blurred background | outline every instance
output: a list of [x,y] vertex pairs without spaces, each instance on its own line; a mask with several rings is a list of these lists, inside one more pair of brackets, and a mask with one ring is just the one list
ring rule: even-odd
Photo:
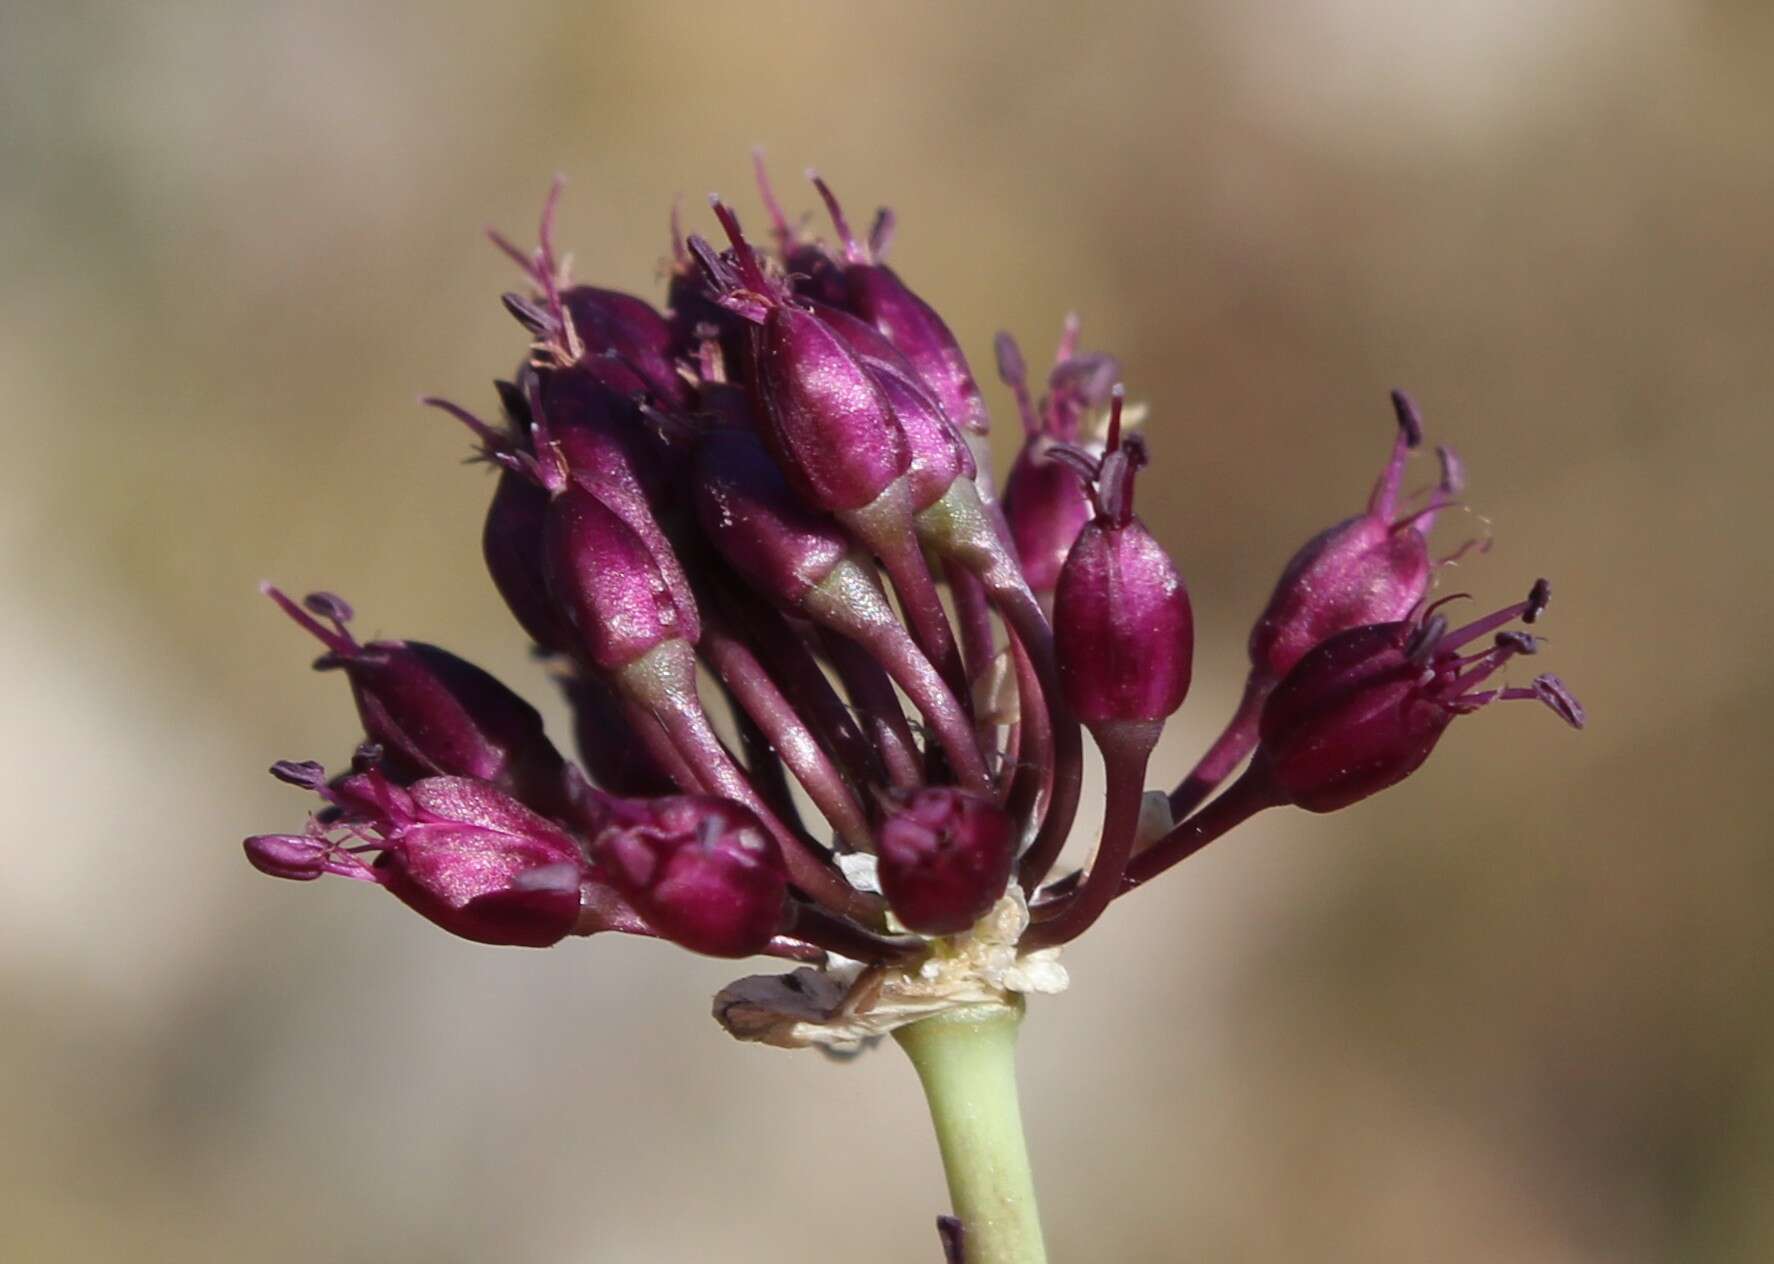
[[[985,378],[999,326],[1043,359],[1068,308],[1083,313],[1086,345],[1120,353],[1157,451],[1140,507],[1188,573],[1201,629],[1196,689],[1159,762],[1180,775],[1236,701],[1246,627],[1293,547],[1362,504],[1393,431],[1385,390],[1403,384],[1469,464],[1472,509],[1496,540],[1454,577],[1491,606],[1552,575],[1551,660],[1592,714],[1580,736],[1535,707],[1503,707],[1458,726],[1425,772],[1334,818],[1272,813],[1129,902],[1068,954],[1074,990],[1034,1006],[1022,1042],[1028,1121],[1056,1261],[1740,1261],[1774,1255],[1774,854],[1758,797],[1774,678],[1767,651],[1774,265],[1774,7],[1752,1],[1448,0],[1435,6],[1324,0],[1292,5],[287,5],[214,2],[0,7],[0,367],[8,441],[0,472],[0,750],[8,770],[0,956],[0,1255],[18,1261],[890,1261],[935,1259],[941,1175],[912,1072],[890,1048],[846,1064],[732,1043],[707,1014],[731,967],[638,942],[575,942],[541,954],[454,941],[366,887],[267,882],[240,859],[243,835],[298,826],[307,803],[261,771],[276,757],[342,760],[357,732],[342,682],[306,671],[314,648],[254,592],[257,580],[336,588],[358,605],[361,631],[439,640],[554,707],[477,556],[489,479],[455,426],[413,403],[432,391],[487,409],[522,340],[495,298],[517,278],[478,233],[490,221],[527,240],[550,175],[571,178],[561,226],[580,277],[656,296],[671,196],[723,190],[756,222],[747,149],[767,145],[786,196],[816,161],[857,215],[890,201],[901,217],[893,262],[947,317]],[[1007,399],[990,385],[1004,458],[1017,438]]]

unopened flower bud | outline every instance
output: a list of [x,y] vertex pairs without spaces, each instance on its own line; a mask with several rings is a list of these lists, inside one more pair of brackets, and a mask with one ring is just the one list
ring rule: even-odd
[[885,395],[906,437],[912,458],[906,474],[913,512],[921,511],[941,499],[957,477],[974,478],[977,472],[974,455],[906,357],[873,326],[838,308],[816,306],[815,312],[845,341]]
[[[1089,462],[1097,513],[1070,550],[1054,594],[1054,629],[1061,681],[1070,707],[1093,730],[1107,724],[1156,725],[1180,707],[1192,681],[1193,613],[1184,582],[1165,551],[1131,511],[1134,473],[1144,462],[1144,448],[1133,435],[1122,441],[1113,421],[1109,451],[1098,463],[1073,450],[1062,455],[1069,462]],[[1118,389],[1114,400],[1117,419],[1122,400]]]
[[583,486],[570,482],[555,493],[549,503],[544,536],[545,564],[549,590],[575,632],[577,645],[590,663],[607,672],[625,666],[665,641],[677,639],[693,642],[700,633],[696,609],[685,593],[669,582],[652,550],[617,511]]
[[691,950],[719,957],[744,957],[761,951],[782,926],[788,907],[787,871],[776,843],[749,810],[729,800],[702,796],[677,796],[648,800],[623,800],[612,805],[610,822],[593,837],[590,851],[613,887],[620,891],[661,935]]
[[1427,590],[1432,568],[1425,533],[1436,512],[1451,502],[1461,489],[1453,479],[1458,463],[1444,466],[1450,473],[1428,506],[1399,517],[1398,506],[1404,469],[1410,451],[1420,444],[1423,432],[1414,407],[1402,392],[1392,393],[1399,424],[1391,457],[1376,483],[1367,510],[1320,533],[1300,549],[1288,563],[1268,603],[1252,630],[1249,647],[1254,670],[1271,681],[1279,679],[1315,645],[1347,628],[1402,619],[1420,601]]
[[554,219],[565,183],[557,178],[546,197],[538,229],[538,246],[527,253],[494,230],[487,236],[519,266],[537,289],[534,300],[513,294],[503,296],[509,312],[534,335],[557,367],[600,358],[622,363],[625,372],[649,394],[664,403],[682,407],[689,399],[688,385],[675,370],[671,324],[645,300],[625,293],[591,286],[567,286],[565,268],[555,252],[553,237]]
[[954,424],[984,434],[989,420],[979,389],[964,355],[948,326],[933,308],[904,284],[892,269],[880,263],[853,236],[836,199],[824,182],[815,175],[812,180],[826,203],[844,247],[845,307],[875,327],[915,366],[918,376],[933,392]]
[[735,268],[718,267],[706,243],[692,239],[725,303],[755,322],[752,338],[752,370],[763,435],[791,480],[812,504],[827,511],[859,509],[873,502],[910,467],[910,447],[887,399],[845,343],[825,322],[787,297],[765,274],[729,208],[717,203],[716,211],[733,242]]
[[643,380],[650,393],[662,403],[680,407],[690,402],[689,386],[674,366],[672,329],[666,318],[644,300],[622,292],[589,286],[576,286],[561,290],[561,300],[589,356],[612,354]]
[[909,929],[928,935],[956,934],[971,928],[1005,892],[1015,852],[1015,825],[1011,817],[990,797],[944,786],[897,797],[878,833],[878,873],[882,890],[896,916]]
[[571,630],[548,591],[543,564],[543,530],[549,499],[547,491],[516,469],[502,470],[483,527],[482,542],[483,556],[492,581],[521,627],[537,645],[548,651],[564,652],[571,646]]
[[714,428],[699,440],[692,467],[697,510],[705,535],[731,567],[751,585],[777,601],[794,606],[852,550],[851,542],[835,521],[810,509],[794,495],[778,466],[755,434],[731,428]]
[[999,376],[1012,391],[1024,424],[1025,438],[1006,481],[1002,504],[1017,556],[1031,589],[1038,594],[1051,594],[1070,548],[1096,512],[1084,484],[1051,454],[1057,445],[1078,446],[1093,454],[1101,450],[1094,437],[1084,433],[1084,420],[1109,403],[1119,367],[1114,358],[1099,354],[1080,356],[1076,353],[1077,319],[1069,317],[1057,361],[1050,377],[1048,391],[1037,406],[1028,390],[1026,365],[1018,345],[1008,333],[999,333],[995,346]]
[[1500,699],[1533,699],[1547,706],[1573,727],[1583,727],[1582,707],[1555,676],[1538,676],[1530,687],[1484,688],[1485,682],[1511,659],[1538,651],[1538,639],[1520,632],[1499,632],[1488,648],[1461,655],[1459,650],[1514,619],[1538,614],[1545,604],[1538,584],[1534,596],[1453,631],[1434,609],[1412,619],[1365,626],[1338,633],[1306,654],[1271,693],[1262,713],[1258,759],[1284,800],[1319,813],[1350,805],[1402,780],[1423,764],[1452,720]]

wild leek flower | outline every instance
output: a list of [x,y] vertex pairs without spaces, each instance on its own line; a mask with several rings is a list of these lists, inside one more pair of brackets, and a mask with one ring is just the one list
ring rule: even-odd
[[[929,1095],[955,1208],[939,1221],[945,1254],[977,1263],[1044,1259],[1014,1091],[1012,1047],[1027,995],[1065,989],[1058,952],[1126,895],[1265,808],[1335,811],[1399,782],[1425,761],[1454,719],[1502,700],[1537,700],[1578,728],[1584,711],[1556,676],[1504,684],[1500,675],[1541,642],[1507,624],[1538,622],[1550,588],[1454,629],[1433,587],[1430,528],[1464,493],[1459,460],[1444,447],[1435,485],[1407,499],[1403,478],[1423,430],[1414,404],[1396,392],[1394,446],[1364,511],[1315,535],[1292,556],[1251,633],[1245,699],[1196,768],[1169,794],[1147,788],[1147,761],[1191,685],[1195,624],[1181,569],[1135,513],[1146,448],[1111,355],[1079,352],[1079,323],[1069,317],[1039,403],[1015,340],[998,334],[995,367],[1015,398],[1026,438],[999,499],[990,476],[986,407],[968,362],[943,319],[884,262],[896,221],[884,209],[859,239],[827,184],[812,177],[833,224],[830,241],[790,223],[758,167],[770,249],[714,198],[720,242],[673,228],[667,305],[572,282],[552,241],[557,183],[531,251],[492,236],[523,272],[524,288],[502,299],[527,336],[517,373],[496,383],[496,420],[440,399],[497,471],[482,540],[489,575],[525,634],[559,669],[579,760],[563,758],[532,707],[483,670],[423,641],[357,641],[351,608],[335,594],[267,595],[324,650],[315,667],[345,676],[361,720],[362,742],[336,777],[314,762],[279,761],[272,774],[321,800],[302,832],[248,838],[247,857],[264,873],[299,881],[330,874],[378,884],[446,931],[481,942],[539,948],[598,933],[644,935],[717,957],[778,956],[799,968],[737,980],[715,998],[715,1017],[737,1038],[848,1051],[892,1033],[912,1058]],[[1086,730],[1107,765],[1103,827],[1083,870],[1052,873],[1075,822]]]

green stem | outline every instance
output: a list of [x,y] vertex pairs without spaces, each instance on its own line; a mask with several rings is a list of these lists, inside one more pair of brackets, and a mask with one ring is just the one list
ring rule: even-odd
[[1023,1009],[1019,1001],[1015,1008],[992,1006],[939,1015],[900,1028],[894,1035],[915,1066],[927,1097],[948,1182],[954,1213],[963,1223],[966,1264],[1045,1264],[1046,1255],[1039,1223],[1033,1180],[1022,1128],[1015,1078],[1014,1050]]

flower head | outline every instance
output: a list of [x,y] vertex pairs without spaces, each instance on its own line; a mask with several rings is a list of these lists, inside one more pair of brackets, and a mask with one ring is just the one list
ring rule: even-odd
[[[1144,778],[1163,723],[1185,703],[1193,675],[1194,611],[1179,567],[1133,510],[1134,478],[1147,459],[1112,356],[1079,351],[1079,323],[1069,317],[1038,403],[1016,342],[1001,334],[995,356],[1026,432],[1001,503],[992,496],[984,401],[948,323],[883,259],[895,222],[883,211],[862,241],[824,181],[813,179],[837,233],[830,248],[792,224],[761,177],[774,258],[753,248],[730,205],[712,202],[726,250],[672,220],[672,258],[663,311],[640,296],[574,281],[554,244],[557,181],[530,250],[493,238],[520,268],[525,289],[500,298],[524,332],[523,363],[496,384],[498,420],[428,398],[468,428],[480,459],[498,468],[481,540],[488,573],[523,631],[549,659],[570,713],[579,762],[563,759],[529,704],[482,670],[424,641],[358,641],[339,597],[269,595],[325,649],[317,666],[345,675],[368,743],[344,774],[286,761],[273,771],[322,800],[302,832],[248,838],[247,857],[264,873],[301,882],[330,873],[382,886],[440,927],[482,942],[536,945],[607,931],[643,936],[721,957],[774,954],[814,968],[793,982],[737,983],[719,1012],[737,1034],[839,1046],[929,1015],[1064,987],[1055,952],[1106,913],[1114,900],[1261,809],[1284,804],[1331,811],[1398,782],[1424,761],[1454,717],[1502,699],[1536,698],[1576,725],[1583,711],[1555,677],[1499,685],[1503,668],[1541,643],[1506,623],[1539,617],[1546,591],[1455,631],[1425,597],[1433,571],[1426,532],[1462,491],[1458,461],[1444,448],[1440,484],[1407,503],[1402,477],[1422,430],[1410,401],[1395,394],[1398,435],[1366,508],[1298,549],[1254,627],[1245,705],[1165,809]],[[1086,728],[1103,755],[1103,831],[1085,866],[1052,878],[1080,802]],[[1250,767],[1224,794],[1208,798],[1247,757]]]

